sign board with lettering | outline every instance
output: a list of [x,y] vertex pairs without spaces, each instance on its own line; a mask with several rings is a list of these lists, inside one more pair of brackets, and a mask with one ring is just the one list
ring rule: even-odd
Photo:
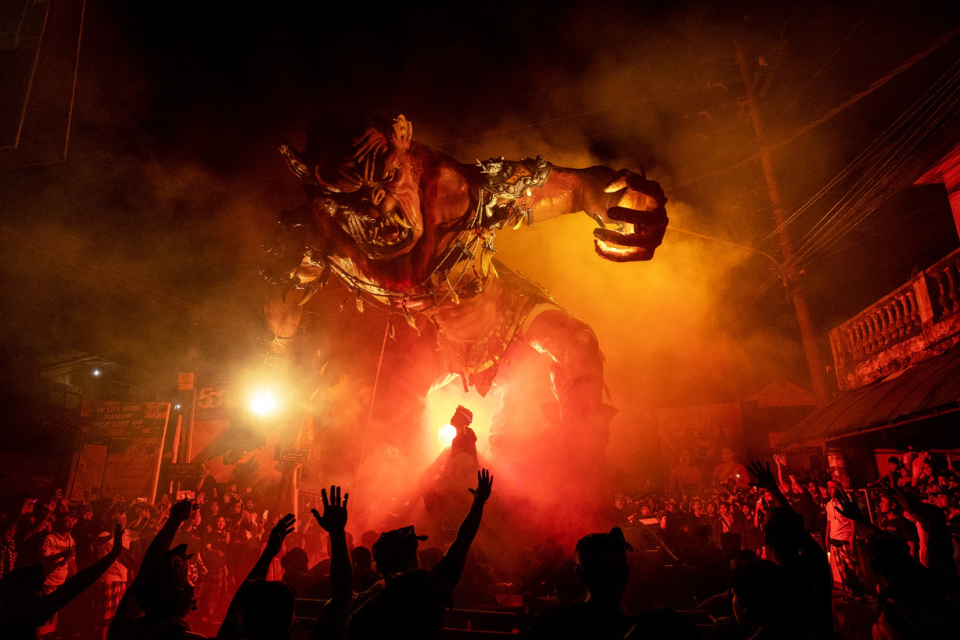
[[309,459],[310,448],[308,447],[299,450],[293,447],[281,446],[280,453],[280,461],[286,461],[305,462]]
[[172,481],[196,481],[200,479],[202,463],[195,462],[189,463],[181,463],[171,464],[168,468],[168,479]]
[[[81,424],[82,441],[80,450],[74,457],[69,493],[72,498],[96,488],[102,496],[108,497],[118,494],[130,502],[142,497],[153,502],[157,485],[163,444],[170,412],[170,404],[147,402],[128,404],[111,402],[94,405]],[[101,486],[85,486],[98,477]],[[87,446],[94,443],[106,445],[106,456],[101,447]]]
[[194,380],[195,374],[191,372],[189,373],[178,373],[178,390],[192,390],[194,387]]

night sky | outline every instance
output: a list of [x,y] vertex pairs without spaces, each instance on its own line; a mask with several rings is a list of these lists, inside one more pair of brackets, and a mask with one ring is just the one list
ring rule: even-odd
[[[740,41],[754,69],[763,56],[763,109],[773,143],[815,120],[960,24],[960,3],[887,0],[860,2],[746,2],[637,2],[313,3],[298,7],[285,3],[94,2],[87,6],[67,161],[27,168],[6,163],[0,176],[1,225],[17,234],[4,236],[0,256],[7,380],[22,377],[21,364],[55,346],[77,348],[126,365],[132,381],[157,391],[172,388],[176,371],[187,365],[216,378],[262,357],[263,331],[258,309],[270,291],[259,279],[260,247],[280,212],[303,202],[302,187],[286,170],[276,147],[283,138],[302,148],[305,126],[317,117],[333,130],[345,114],[407,115],[418,138],[466,161],[490,156],[543,155],[558,164],[642,168],[667,188],[676,225],[753,247],[773,228],[759,165],[754,161],[709,178],[700,177],[735,164],[756,151],[752,130],[738,101],[745,93],[732,52]],[[776,376],[809,385],[791,308],[777,286],[758,298],[752,294],[771,274],[764,258],[705,243],[685,246],[696,259],[677,281],[663,286],[681,298],[700,268],[710,304],[699,305],[701,340],[735,345],[736,358],[724,351],[698,376],[674,373],[692,367],[681,337],[657,331],[659,319],[639,313],[635,325],[597,328],[614,373],[634,356],[615,354],[611,336],[621,332],[641,340],[634,364],[654,406],[737,399]],[[833,248],[834,254],[807,267],[808,287],[826,358],[828,331],[959,245],[942,189],[927,187],[902,192]],[[787,205],[794,208],[822,187],[960,58],[960,36],[831,120],[776,151],[775,159]],[[333,287],[316,301],[317,321],[328,337],[376,356],[383,322],[369,313],[335,320],[344,290]],[[553,290],[561,304],[593,322],[576,273],[550,271],[555,255],[521,254],[522,240],[505,239],[504,256]],[[590,278],[589,293],[616,300],[625,283]],[[814,208],[791,229],[801,236],[825,210]],[[644,265],[631,265],[614,278],[642,277]],[[656,293],[638,297],[656,305]]]

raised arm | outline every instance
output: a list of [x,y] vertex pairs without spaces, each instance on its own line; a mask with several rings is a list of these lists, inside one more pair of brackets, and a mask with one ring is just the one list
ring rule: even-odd
[[61,586],[51,593],[41,598],[39,606],[38,619],[47,620],[72,600],[98,580],[119,557],[123,549],[122,545],[123,527],[118,523],[115,528],[112,548],[109,553],[88,567],[81,570],[64,582]]
[[493,478],[487,469],[478,470],[478,488],[469,490],[475,496],[470,510],[460,526],[456,538],[445,554],[444,559],[453,563],[456,569],[456,576],[448,576],[451,581],[451,588],[456,584],[465,565],[468,552],[477,533],[482,519],[484,505],[491,495]]
[[330,487],[329,497],[325,489],[321,489],[321,496],[324,510],[322,515],[315,509],[311,510],[316,522],[330,535],[331,547],[330,582],[331,586],[331,598],[322,608],[318,617],[318,621],[311,638],[317,640],[324,638],[342,638],[345,631],[353,596],[353,583],[352,564],[346,541],[345,527],[348,519],[347,502],[350,494],[343,494],[341,500],[341,488],[335,485]]
[[843,489],[838,489],[835,495],[836,499],[839,503],[839,511],[842,516],[851,520],[855,523],[855,526],[862,526],[867,537],[871,537],[875,535],[884,533],[884,531],[872,523],[866,515],[862,511],[859,505],[854,501],[850,497]]
[[781,454],[774,454],[773,458],[776,464],[779,482],[780,485],[785,484],[783,473],[783,469],[786,465],[786,459],[785,455]]
[[285,537],[293,532],[296,519],[292,513],[281,518],[271,531],[268,541],[260,557],[232,599],[216,637],[218,639],[242,639],[241,624],[241,613],[244,602],[247,596],[249,584],[255,580],[265,580],[272,561],[280,551]]
[[141,567],[135,580],[148,571],[161,558],[170,550],[172,543],[181,524],[187,520],[198,506],[190,500],[182,500],[171,507],[167,521],[159,531],[145,552]]
[[352,565],[346,541],[345,528],[348,516],[347,505],[349,494],[343,494],[341,500],[341,487],[333,485],[330,489],[329,498],[325,489],[320,490],[324,511],[322,515],[316,510],[312,510],[315,520],[330,536],[331,546],[331,563],[330,568],[331,590],[331,601],[348,602],[352,599],[352,586],[353,582]]
[[20,540],[25,540],[36,534],[43,529],[54,513],[56,508],[56,501],[52,500],[46,507],[44,514],[39,518],[37,518],[32,526],[25,527],[22,533],[18,527],[18,532]]
[[128,637],[134,633],[131,626],[141,612],[135,603],[135,595],[140,585],[158,562],[169,550],[180,525],[189,518],[193,510],[198,509],[197,505],[189,500],[183,500],[173,505],[170,509],[168,519],[148,547],[145,553],[138,572],[121,599],[110,627],[109,638]]
[[750,484],[759,488],[770,492],[777,507],[793,510],[789,502],[780,490],[778,484],[771,471],[769,463],[764,468],[759,461],[754,461],[751,465],[747,466],[748,472],[756,478],[756,482]]
[[904,512],[908,516],[923,527],[925,531],[930,531],[936,527],[936,523],[931,521],[923,512],[916,497],[906,492],[893,481],[890,479],[887,484],[888,489],[900,505]]
[[582,169],[554,167],[544,185],[531,195],[531,223],[547,220],[566,214],[583,212],[605,225],[611,222],[624,223],[621,231],[603,228],[594,230],[595,249],[602,258],[618,262],[650,260],[662,241],[668,221],[665,208],[666,198],[659,184],[627,170],[615,171],[606,167],[593,167]]

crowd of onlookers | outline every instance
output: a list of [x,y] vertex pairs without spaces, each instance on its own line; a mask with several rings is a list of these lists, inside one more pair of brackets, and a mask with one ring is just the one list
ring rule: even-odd
[[316,638],[440,638],[446,608],[495,609],[504,593],[523,597],[522,610],[531,616],[528,638],[839,638],[834,612],[839,585],[844,599],[874,609],[873,638],[960,637],[957,596],[960,592],[960,479],[948,457],[913,453],[890,459],[891,471],[865,494],[849,494],[841,482],[791,468],[783,456],[775,456],[774,465],[744,467],[727,458],[706,482],[686,468],[689,457],[672,470],[666,489],[615,495],[615,514],[620,526],[602,534],[585,531],[572,554],[550,539],[527,551],[527,561],[508,570],[496,561],[497,548],[473,545],[493,482],[485,470],[479,474],[471,507],[449,547],[426,546],[413,527],[348,534],[348,497],[332,486],[308,517],[269,512],[257,491],[234,483],[217,484],[207,473],[185,501],[162,493],[154,503],[93,495],[71,502],[59,491],[22,501],[16,510],[0,514],[0,638],[286,638],[307,633],[295,621],[296,600],[322,603],[311,616],[309,635]]

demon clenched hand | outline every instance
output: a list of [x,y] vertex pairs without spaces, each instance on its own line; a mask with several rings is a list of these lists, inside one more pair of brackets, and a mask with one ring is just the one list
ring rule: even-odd
[[564,214],[584,212],[601,224],[594,232],[595,251],[604,259],[621,262],[650,260],[662,240],[668,221],[661,186],[633,172],[602,167],[575,169],[556,167],[540,158],[510,161],[499,158],[469,166],[413,139],[413,126],[402,114],[393,121],[371,120],[357,130],[310,140],[303,154],[284,144],[281,150],[293,172],[303,180],[309,203],[281,217],[280,234],[269,250],[273,259],[267,278],[299,292],[267,310],[278,338],[290,337],[296,327],[294,310],[326,282],[331,273],[358,296],[358,304],[375,305],[404,316],[412,326],[421,314],[436,326],[447,374],[459,374],[464,382],[486,395],[508,348],[518,340],[551,357],[553,385],[559,406],[560,433],[591,432],[589,452],[576,445],[583,458],[602,457],[613,409],[602,404],[603,359],[592,328],[558,307],[548,293],[493,260],[495,231],[506,225],[536,224]]

